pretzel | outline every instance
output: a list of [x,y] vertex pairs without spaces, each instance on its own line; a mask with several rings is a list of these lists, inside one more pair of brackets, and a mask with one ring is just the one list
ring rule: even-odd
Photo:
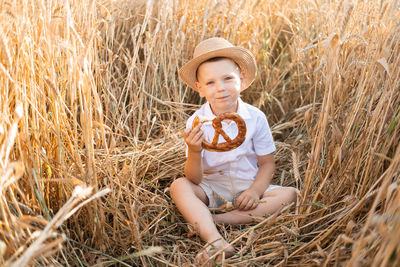
[[[196,116],[193,121],[192,128],[193,129],[200,123],[208,121],[213,121],[213,127],[215,130],[215,134],[212,143],[206,142],[208,141],[203,140],[202,147],[207,150],[212,151],[218,152],[229,151],[236,148],[241,145],[244,141],[246,137],[246,125],[244,120],[236,113],[223,113],[215,118],[211,120],[212,119],[206,119]],[[233,120],[237,125],[238,129],[238,133],[236,137],[232,139],[222,130],[222,126],[221,122],[226,119]],[[219,135],[221,135],[227,141],[222,143],[218,143]]]

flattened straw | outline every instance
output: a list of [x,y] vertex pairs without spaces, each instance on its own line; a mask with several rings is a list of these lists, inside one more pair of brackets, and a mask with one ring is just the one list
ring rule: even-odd
[[[42,250],[45,240],[52,236],[53,230],[57,228],[74,213],[78,209],[89,201],[102,196],[109,192],[109,190],[105,189],[97,193],[85,201],[74,208],[75,205],[81,200],[90,196],[92,189],[91,187],[84,188],[80,186],[76,186],[74,190],[71,197],[46,226],[44,230],[40,234],[38,237],[24,252],[16,261],[10,264],[10,267],[15,267],[26,266],[35,256],[38,250]],[[59,244],[57,241],[55,244]]]

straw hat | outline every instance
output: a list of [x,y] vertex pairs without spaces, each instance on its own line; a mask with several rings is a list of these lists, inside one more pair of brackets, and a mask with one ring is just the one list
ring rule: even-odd
[[216,57],[226,57],[231,59],[238,64],[241,72],[243,73],[245,86],[242,91],[248,87],[254,80],[256,75],[257,69],[255,58],[250,51],[244,48],[232,45],[231,43],[224,39],[215,37],[215,38],[206,39],[198,44],[194,50],[193,59],[188,62],[179,70],[179,74],[182,80],[186,83],[193,89],[197,91],[195,84],[196,81],[197,83],[196,72],[200,64],[209,59]]

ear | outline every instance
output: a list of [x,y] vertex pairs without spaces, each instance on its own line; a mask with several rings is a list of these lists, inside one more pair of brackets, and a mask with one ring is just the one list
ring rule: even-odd
[[239,74],[241,85],[240,83],[241,89],[242,90],[244,88],[245,84],[244,76],[243,72],[239,72],[241,73]]
[[198,92],[200,96],[200,97],[204,97],[203,91],[200,83],[199,82],[195,82],[195,85]]

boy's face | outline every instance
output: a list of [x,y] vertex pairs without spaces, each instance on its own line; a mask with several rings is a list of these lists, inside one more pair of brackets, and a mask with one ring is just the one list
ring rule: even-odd
[[201,97],[205,97],[210,104],[215,115],[219,115],[226,112],[237,112],[237,104],[241,89],[244,85],[243,75],[240,72],[239,68],[235,62],[230,59],[221,59],[221,60],[210,62],[206,62],[200,65],[197,72],[198,76],[198,82],[196,82],[196,87]]

